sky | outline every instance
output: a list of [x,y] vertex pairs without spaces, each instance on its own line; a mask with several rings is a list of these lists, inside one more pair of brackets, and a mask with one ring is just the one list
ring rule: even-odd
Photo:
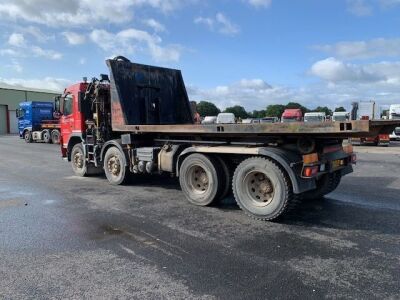
[[349,108],[352,101],[375,100],[380,106],[400,102],[400,0],[199,0],[16,0],[10,1],[0,0],[0,84],[48,89],[61,92],[65,87],[86,77],[98,77],[100,73],[109,73],[104,61],[120,54],[134,62],[181,69],[190,99],[197,101],[205,100],[214,102],[221,109],[235,105],[243,105],[247,110],[262,109],[271,104],[284,104],[290,101],[299,102],[307,107],[326,106],[333,108],[340,106]]

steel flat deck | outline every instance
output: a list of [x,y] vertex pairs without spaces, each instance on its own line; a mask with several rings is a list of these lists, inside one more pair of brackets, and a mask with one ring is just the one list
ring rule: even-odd
[[296,122],[290,123],[241,124],[216,124],[206,125],[194,124],[172,125],[114,125],[112,130],[122,132],[130,132],[135,134],[152,133],[158,133],[168,135],[183,135],[187,136],[194,135],[217,136],[221,137],[226,136],[288,136],[311,135],[315,137],[328,138],[336,137],[338,138],[375,136],[381,133],[391,133],[395,127],[400,127],[400,120],[381,120],[377,121],[359,120],[361,121],[337,122],[311,123]]

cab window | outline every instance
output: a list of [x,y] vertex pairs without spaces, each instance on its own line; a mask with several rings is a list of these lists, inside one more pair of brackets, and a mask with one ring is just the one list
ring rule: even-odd
[[63,113],[64,115],[68,115],[72,114],[72,105],[73,101],[72,95],[66,95],[63,102]]
[[25,110],[23,109],[17,109],[16,112],[16,117],[19,118],[23,118],[25,115]]

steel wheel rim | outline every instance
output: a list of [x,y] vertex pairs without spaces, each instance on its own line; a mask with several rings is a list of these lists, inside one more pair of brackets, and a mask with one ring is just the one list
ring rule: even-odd
[[248,202],[255,206],[262,207],[268,206],[272,201],[274,197],[275,191],[274,185],[266,173],[259,171],[252,171],[248,172],[243,180],[243,185],[245,193],[247,197]]
[[76,168],[81,169],[83,168],[83,154],[79,151],[75,153],[73,157],[73,161]]
[[27,131],[24,135],[25,140],[28,141],[29,139],[29,134]]
[[121,171],[121,163],[119,157],[116,155],[114,155],[110,157],[107,162],[107,166],[109,173],[113,176],[118,177]]
[[202,166],[198,165],[192,165],[188,170],[185,177],[186,177],[186,181],[188,184],[190,190],[194,193],[198,194],[202,194],[206,193],[209,188],[209,177],[206,171]]

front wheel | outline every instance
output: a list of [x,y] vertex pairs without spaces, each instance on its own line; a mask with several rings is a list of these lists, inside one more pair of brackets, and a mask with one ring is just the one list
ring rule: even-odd
[[236,169],[233,178],[233,191],[236,201],[239,206],[245,213],[254,218],[260,220],[272,220],[276,219],[288,210],[293,199],[293,194],[290,180],[281,168],[275,163],[268,159],[260,157],[252,157],[241,162]]
[[126,164],[125,154],[120,151],[117,147],[110,147],[106,152],[104,159],[104,170],[107,178],[110,183],[114,185],[120,185],[125,182],[127,178],[128,168]]
[[77,176],[84,177],[88,175],[87,164],[86,159],[84,155],[83,147],[81,143],[78,143],[73,146],[71,154],[71,160],[72,168],[74,172]]

